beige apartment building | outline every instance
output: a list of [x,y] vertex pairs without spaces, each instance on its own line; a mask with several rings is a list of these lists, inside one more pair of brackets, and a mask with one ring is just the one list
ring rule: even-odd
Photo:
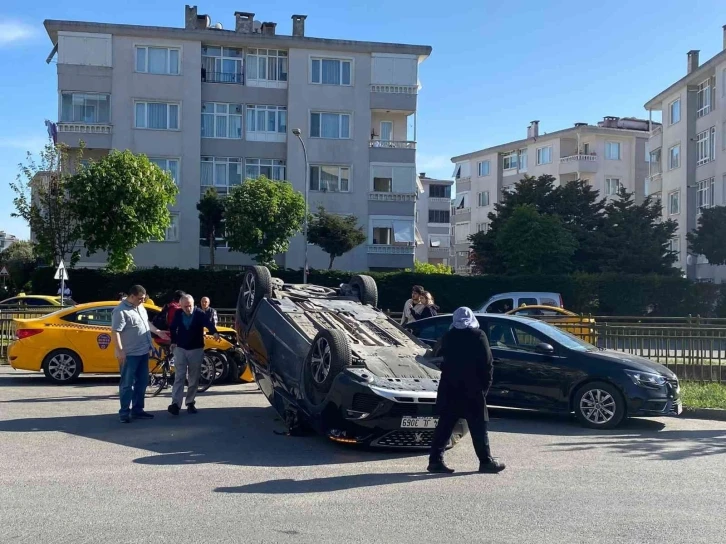
[[480,231],[488,231],[490,214],[503,193],[526,175],[537,177],[546,174],[554,176],[560,184],[579,179],[587,180],[603,197],[611,198],[623,187],[635,193],[636,199],[642,201],[649,172],[646,149],[650,127],[649,120],[608,116],[595,125],[576,123],[572,127],[549,133],[540,131],[539,121],[533,121],[527,129],[527,138],[453,157],[456,200],[452,206],[452,220],[454,240],[454,250],[451,257],[457,273],[468,273],[469,236]]
[[[418,193],[415,168],[418,65],[430,55],[432,47],[318,38],[305,36],[305,15],[292,15],[292,35],[278,35],[276,23],[256,21],[253,13],[235,12],[233,29],[227,30],[192,6],[185,6],[184,28],[161,27],[50,20],[44,23],[54,47],[47,62],[57,55],[58,121],[53,127],[59,141],[76,148],[82,139],[87,147],[86,158],[97,158],[116,148],[144,153],[173,176],[180,189],[165,240],[140,246],[133,252],[137,266],[203,267],[208,264],[209,252],[201,239],[196,203],[209,186],[224,195],[247,178],[261,176],[290,181],[296,189],[304,193],[307,178],[311,211],[322,205],[332,213],[355,214],[368,233],[368,242],[336,260],[338,267],[351,270],[411,268],[415,253],[415,212]],[[298,235],[278,264],[296,269],[303,266],[305,243]],[[220,266],[235,267],[252,262],[248,256],[227,250],[221,240],[216,260]],[[317,247],[309,246],[309,267],[324,268],[329,258]],[[105,256],[98,254],[84,259],[80,266],[104,266]],[[299,128],[309,156],[307,167],[301,143],[291,130]]]
[[417,245],[416,250],[416,260],[433,264],[440,264],[452,266],[451,257],[452,240],[451,211],[451,204],[453,180],[442,180],[427,177],[423,172],[418,175],[419,189],[419,195],[416,212]]
[[654,125],[648,145],[651,170],[646,188],[648,193],[662,198],[664,208],[663,217],[677,221],[679,225],[678,235],[673,239],[671,249],[679,255],[677,264],[690,279],[718,283],[726,281],[726,267],[710,265],[704,256],[689,254],[686,234],[697,227],[698,218],[702,209],[726,205],[726,25],[723,29],[723,50],[704,63],[699,64],[699,50],[687,52],[686,75],[648,101],[644,106],[649,112],[658,111],[662,113],[662,125]]

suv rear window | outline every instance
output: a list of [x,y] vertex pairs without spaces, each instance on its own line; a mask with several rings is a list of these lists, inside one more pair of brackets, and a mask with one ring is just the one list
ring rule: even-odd
[[490,304],[485,311],[488,313],[506,313],[514,308],[514,299],[509,298],[498,300]]

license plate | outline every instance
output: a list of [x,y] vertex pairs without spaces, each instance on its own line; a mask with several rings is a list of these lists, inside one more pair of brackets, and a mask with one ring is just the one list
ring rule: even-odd
[[434,417],[403,417],[401,421],[401,428],[420,429],[433,429],[437,426],[438,418]]

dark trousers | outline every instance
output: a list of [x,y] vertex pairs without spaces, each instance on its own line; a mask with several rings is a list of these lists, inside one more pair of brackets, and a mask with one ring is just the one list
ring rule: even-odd
[[[488,435],[488,425],[483,413],[476,414],[467,414],[465,418],[468,425],[476,455],[482,463],[487,462],[491,457]],[[457,415],[445,413],[440,416],[432,441],[429,462],[436,462],[442,461],[446,446],[460,417]]]

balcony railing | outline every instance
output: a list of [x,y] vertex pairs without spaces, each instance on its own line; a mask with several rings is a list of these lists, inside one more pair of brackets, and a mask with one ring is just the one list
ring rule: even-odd
[[382,201],[416,201],[416,193],[401,193],[385,192],[375,191],[369,193],[369,200]]
[[375,84],[371,84],[371,92],[383,93],[406,94],[417,94],[418,86],[395,85]]
[[461,215],[466,214],[471,212],[471,208],[469,207],[466,207],[462,208],[458,208],[455,210],[455,214],[457,215]]
[[560,158],[560,163],[566,163],[580,161],[585,161],[594,162],[597,160],[597,156],[593,154],[577,154]]
[[416,141],[404,141],[382,140],[370,140],[369,147],[374,148],[384,148],[407,149],[416,149]]
[[64,122],[57,123],[57,131],[60,133],[76,133],[99,134],[111,134],[112,130],[112,126],[109,124],[92,124],[86,123]]
[[451,249],[450,246],[429,246],[429,252],[435,253],[438,254],[443,254],[441,253],[449,254]]
[[448,197],[430,197],[428,198],[429,202],[438,203],[450,203],[452,198]]
[[210,72],[202,68],[201,77],[202,82],[232,84],[244,84],[244,75],[241,73],[217,72]]
[[471,176],[462,176],[455,179],[456,184],[457,183],[463,183],[470,182],[471,180]]
[[411,255],[415,254],[415,245],[405,245],[401,246],[397,245],[369,244],[368,247],[368,253],[377,254],[388,254]]
[[651,136],[655,136],[661,134],[663,129],[662,125],[661,125],[654,127],[651,132]]

